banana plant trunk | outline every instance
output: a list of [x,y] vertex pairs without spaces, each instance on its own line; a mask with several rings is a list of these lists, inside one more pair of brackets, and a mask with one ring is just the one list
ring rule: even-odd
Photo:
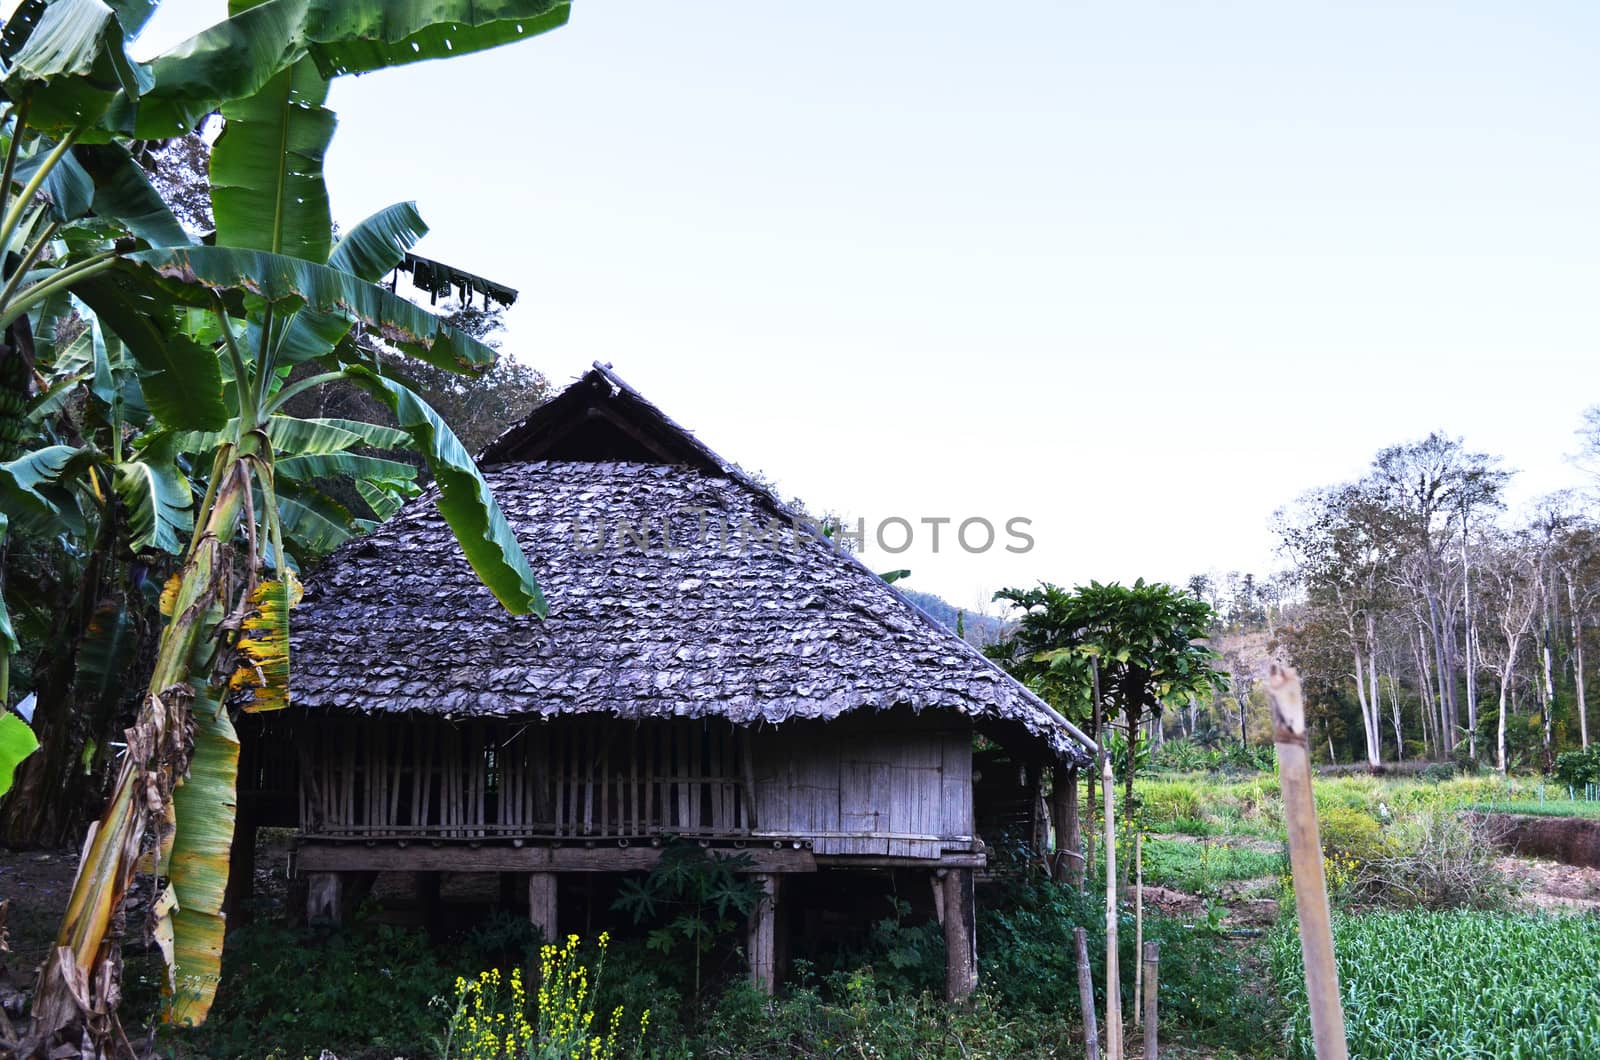
[[[250,492],[250,460],[231,450],[218,462],[215,492],[196,520],[201,528],[163,598],[163,610],[169,616],[158,647],[154,672],[133,726],[125,732],[127,747],[108,806],[87,834],[71,896],[53,950],[41,972],[33,1006],[29,1044],[43,1053],[59,1041],[107,1043],[119,1032],[115,1014],[120,997],[120,946],[112,929],[151,835],[157,836],[162,854],[172,849],[174,789],[185,782],[196,743],[194,671],[209,686],[211,659],[233,573],[232,543]],[[171,965],[171,928],[162,924],[174,903],[157,901],[155,930]],[[215,808],[231,832],[233,806]]]

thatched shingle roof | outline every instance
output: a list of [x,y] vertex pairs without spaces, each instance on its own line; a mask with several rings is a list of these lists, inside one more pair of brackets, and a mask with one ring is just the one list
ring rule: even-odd
[[724,716],[739,725],[836,716],[861,709],[951,710],[1011,730],[1021,727],[1065,761],[1087,762],[1086,741],[1043,702],[834,544],[795,527],[779,501],[661,414],[604,367],[600,366],[488,448],[480,459],[488,481],[523,545],[550,605],[547,620],[508,615],[477,581],[427,494],[369,535],[347,543],[306,577],[306,598],[293,617],[292,695],[297,707],[374,713],[409,712],[460,717],[609,713],[621,718]]

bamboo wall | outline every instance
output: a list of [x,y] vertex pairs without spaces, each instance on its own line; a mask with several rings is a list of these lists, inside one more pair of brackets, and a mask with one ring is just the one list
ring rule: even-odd
[[706,838],[808,840],[818,854],[868,854],[925,858],[973,847],[971,731],[879,718],[795,723],[751,731],[724,722],[681,719],[632,723],[604,717],[529,721],[444,721],[361,717],[304,719],[297,729],[301,831],[319,838],[564,839],[640,839],[669,834]]

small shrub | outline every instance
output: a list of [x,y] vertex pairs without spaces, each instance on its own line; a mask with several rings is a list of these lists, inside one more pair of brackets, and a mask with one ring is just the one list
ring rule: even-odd
[[1378,821],[1364,810],[1343,805],[1332,805],[1325,808],[1319,806],[1318,815],[1319,832],[1324,853],[1331,858],[1338,856],[1364,861],[1379,855],[1384,850],[1384,838],[1382,828]]
[[1382,853],[1363,860],[1347,888],[1354,900],[1400,908],[1445,909],[1449,908],[1494,909],[1505,906],[1513,891],[1510,881],[1495,867],[1495,849],[1486,825],[1471,823],[1448,811],[1426,811],[1398,826]]
[[1563,783],[1581,792],[1588,784],[1600,784],[1600,742],[1582,750],[1571,750],[1563,752],[1556,759],[1555,772],[1558,779]]

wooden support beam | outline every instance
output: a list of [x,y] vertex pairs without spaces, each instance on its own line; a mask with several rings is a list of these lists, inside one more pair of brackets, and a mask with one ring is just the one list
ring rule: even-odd
[[943,880],[944,894],[944,933],[947,951],[946,972],[946,995],[949,1002],[961,1002],[971,997],[977,986],[977,966],[974,885],[974,871],[969,868],[955,868],[947,871]]
[[250,915],[250,905],[254,892],[254,882],[257,817],[255,809],[246,800],[240,800],[237,807],[235,830],[229,857],[229,874],[225,894],[224,907],[230,927],[248,922]]
[[539,932],[545,943],[558,944],[558,929],[557,874],[550,872],[533,872],[528,875],[527,885],[529,902],[529,920],[535,931]]
[[777,926],[778,906],[781,896],[782,875],[763,872],[751,878],[762,888],[762,893],[750,915],[747,951],[749,957],[751,981],[756,989],[769,996],[774,993],[779,975]]
[[[396,844],[327,843],[314,841],[301,844],[294,861],[303,872],[347,871],[486,872],[619,872],[651,870],[660,859],[661,848],[642,846],[619,847],[614,845],[548,847],[474,846],[457,843],[428,844],[414,843],[403,847]],[[746,849],[737,852],[750,856],[752,863],[747,872],[813,872],[818,862],[809,850]]]
[[1080,887],[1084,877],[1085,857],[1082,848],[1081,820],[1079,808],[1079,780],[1077,767],[1065,768],[1059,766],[1054,769],[1052,807],[1056,840],[1052,877],[1058,882],[1070,882]]

